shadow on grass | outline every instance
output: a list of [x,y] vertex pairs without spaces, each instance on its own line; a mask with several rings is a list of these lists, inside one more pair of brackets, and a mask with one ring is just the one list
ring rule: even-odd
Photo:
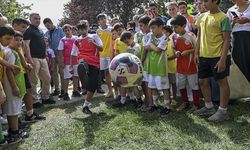
[[104,124],[106,124],[112,119],[116,117],[116,115],[107,115],[106,113],[102,112],[100,113],[92,114],[92,115],[85,118],[71,118],[73,119],[83,123],[84,127],[85,135],[86,133],[84,144],[84,146],[88,147],[92,146],[95,138],[95,134],[94,133],[98,131]]

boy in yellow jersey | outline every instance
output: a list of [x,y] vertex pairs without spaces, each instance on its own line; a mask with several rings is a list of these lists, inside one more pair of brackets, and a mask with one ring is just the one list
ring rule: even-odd
[[[228,106],[230,91],[228,83],[227,76],[229,76],[230,68],[230,57],[228,53],[230,42],[231,25],[229,19],[219,8],[220,0],[204,0],[204,5],[208,12],[201,14],[197,20],[196,25],[198,29],[198,34],[197,45],[195,53],[195,59],[198,64],[198,72],[199,80],[203,95],[205,99],[205,107],[202,108],[194,112],[194,114],[211,116],[207,119],[210,121],[222,121],[228,119],[227,106]],[[219,85],[220,91],[220,104],[219,108],[216,113],[211,97],[211,90],[208,78],[213,76]]]
[[112,97],[113,95],[112,87],[111,82],[111,78],[109,72],[109,66],[111,59],[110,60],[112,49],[112,36],[111,27],[110,27],[107,25],[106,16],[105,14],[99,14],[97,17],[98,22],[100,26],[98,30],[97,29],[97,33],[102,41],[103,45],[103,50],[100,54],[100,70],[104,72],[106,83],[108,87],[108,91],[109,90],[105,95],[106,98]]

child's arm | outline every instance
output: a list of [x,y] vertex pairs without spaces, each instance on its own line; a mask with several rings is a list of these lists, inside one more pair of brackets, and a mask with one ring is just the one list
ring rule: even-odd
[[0,81],[0,105],[3,104],[6,100],[6,96],[1,83]]
[[200,28],[198,28],[197,37],[195,49],[194,54],[194,61],[197,65],[199,61],[199,57],[200,43]]
[[0,57],[0,64],[4,66],[5,66],[13,71],[13,72],[18,73],[21,69],[21,68],[13,64],[8,63],[7,61]]
[[103,46],[101,45],[103,45],[101,40],[99,36],[97,35],[96,35],[94,40],[91,39],[90,42],[96,47],[98,51],[103,51]]
[[15,96],[19,96],[19,89],[16,83],[13,71],[9,69],[6,69],[6,74],[11,86],[13,95]]
[[22,66],[27,70],[25,71],[29,71],[33,68],[32,67],[29,63],[27,63],[24,57],[19,50],[17,52],[19,56]]
[[30,40],[24,40],[24,51],[26,58],[27,56],[28,63],[33,64],[32,57],[31,58],[30,48],[29,43],[30,45]]
[[150,49],[154,51],[159,52],[163,51],[161,48],[157,47],[153,44],[151,42],[150,47]]
[[[59,50],[59,55],[60,61],[59,59],[60,66],[63,70],[65,66],[64,63],[64,54],[63,50]],[[70,56],[70,58],[71,58],[71,57]],[[71,62],[71,59],[70,60]]]

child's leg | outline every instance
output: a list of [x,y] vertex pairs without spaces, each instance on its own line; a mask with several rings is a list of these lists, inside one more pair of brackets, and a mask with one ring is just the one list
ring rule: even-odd
[[151,91],[153,103],[154,106],[158,106],[157,100],[158,98],[158,91],[155,89],[151,89]]
[[164,107],[170,109],[170,89],[163,89],[164,99]]
[[229,100],[230,94],[230,90],[228,82],[227,77],[226,78],[219,80],[218,81],[219,86],[220,90],[220,107],[223,108],[227,108],[227,107]]
[[9,128],[12,133],[13,133],[17,132],[18,134],[18,128],[19,130],[18,125],[18,116],[16,115],[14,116],[7,116]]
[[79,79],[77,76],[73,76],[73,91],[78,91]]
[[180,90],[180,92],[182,99],[183,103],[188,103],[188,96],[186,87],[187,83],[187,75],[182,74],[178,74],[178,86]]
[[64,84],[63,89],[65,93],[68,93],[68,91],[69,79],[64,79]]
[[105,74],[105,78],[106,82],[109,92],[108,91],[107,95],[113,94],[111,81],[111,77],[108,69],[107,68],[104,72]]
[[149,95],[149,94],[148,90],[149,91],[148,87],[147,82],[142,82],[142,89],[145,96],[145,101],[144,102],[147,106],[150,102],[150,98],[151,99]]
[[193,100],[193,104],[196,106],[198,106],[200,102],[199,96],[199,92],[198,79],[198,74],[194,74],[190,75],[187,75],[188,83],[189,86],[192,90]]
[[199,79],[200,89],[201,87],[202,93],[206,104],[207,103],[212,103],[211,98],[211,90],[209,80],[208,78],[203,78],[205,79]]
[[121,97],[120,102],[123,104],[125,104],[126,100],[126,89],[123,87],[118,88],[120,89],[120,93]]

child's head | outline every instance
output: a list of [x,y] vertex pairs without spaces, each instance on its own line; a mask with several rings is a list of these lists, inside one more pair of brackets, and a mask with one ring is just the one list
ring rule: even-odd
[[15,50],[17,50],[21,47],[22,43],[23,37],[22,33],[18,31],[15,31],[14,37],[9,44],[9,48],[10,47]]
[[158,14],[158,7],[156,3],[151,3],[150,5],[149,3],[149,8],[155,15]]
[[163,26],[163,34],[167,36],[168,38],[173,32],[173,31],[171,27],[172,26],[168,26],[167,25]]
[[78,36],[78,30],[76,26],[73,26],[72,29],[72,34],[76,36]]
[[187,3],[184,1],[182,1],[178,3],[179,10],[181,14],[187,14]]
[[65,24],[62,28],[66,36],[67,37],[71,37],[72,35],[72,26],[68,24]]
[[9,45],[9,44],[13,38],[15,34],[15,32],[13,28],[9,26],[5,25],[6,26],[0,26],[0,44],[5,47]]
[[97,15],[97,17],[98,23],[102,26],[106,26],[107,22],[106,18],[107,20],[107,18],[106,14],[101,14],[103,13]]
[[48,38],[46,36],[44,39],[46,47],[47,48],[48,48],[49,42]]
[[203,3],[206,10],[208,10],[208,11],[216,7],[218,7],[219,3],[220,5],[220,0],[203,0],[204,3]]
[[84,36],[88,34],[89,26],[88,21],[86,20],[81,20],[79,24],[77,26],[78,31],[81,35],[85,35]]
[[171,21],[171,23],[170,23],[173,28],[175,33],[180,34],[185,33],[185,28],[187,21],[185,17],[181,15],[178,15],[174,17]]
[[197,9],[199,13],[203,13],[207,11],[206,10],[204,6],[203,0],[196,0],[196,9]]
[[23,34],[26,30],[30,23],[28,20],[21,18],[15,18],[12,22],[12,26],[14,29],[15,30],[21,32]]
[[125,29],[122,23],[117,23],[113,26],[115,27],[113,27],[116,32],[118,36],[121,36],[122,33]]
[[129,46],[130,46],[134,43],[133,34],[132,36],[131,32],[127,31],[124,31],[121,35],[120,40]]
[[171,18],[175,17],[178,13],[179,10],[178,5],[176,2],[171,2],[169,3],[168,3],[167,7],[168,13],[171,17]]
[[148,31],[150,30],[148,25],[151,19],[149,16],[143,15],[145,16],[142,16],[139,20],[139,24],[140,30],[144,33],[150,32]]
[[164,24],[161,18],[156,18],[152,19],[149,23],[150,30],[151,30],[153,34],[157,36],[157,35],[161,35],[162,33],[162,29],[164,25]]

